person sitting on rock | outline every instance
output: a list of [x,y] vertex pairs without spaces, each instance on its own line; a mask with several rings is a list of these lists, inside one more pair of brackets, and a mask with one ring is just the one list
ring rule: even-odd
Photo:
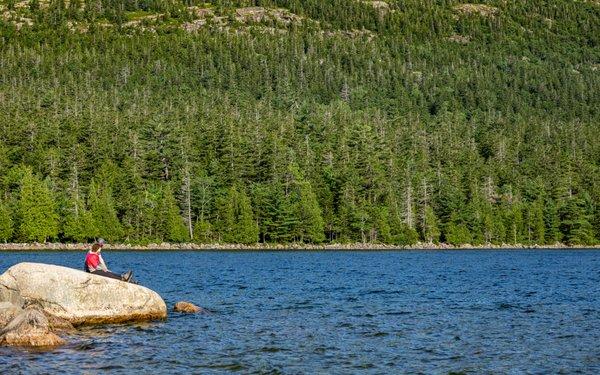
[[109,271],[102,257],[101,252],[102,248],[104,245],[104,241],[101,237],[97,242],[93,244],[91,250],[87,253],[85,261],[84,270],[87,272],[97,275],[103,276],[128,282],[132,279],[132,271],[129,271],[121,275]]

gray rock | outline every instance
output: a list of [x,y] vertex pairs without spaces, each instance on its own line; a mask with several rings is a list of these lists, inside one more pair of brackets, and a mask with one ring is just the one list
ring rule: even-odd
[[65,320],[74,325],[86,324],[113,323],[162,319],[167,318],[167,308],[162,298],[155,292],[142,286],[104,277],[65,267],[36,263],[20,263],[9,268],[0,278],[0,301],[20,301],[26,305],[33,305],[41,309],[45,314]]
[[55,346],[64,344],[64,340],[55,334],[51,329],[47,318],[42,312],[36,309],[23,310],[10,321],[0,332],[0,345],[37,347],[44,346]]
[[3,328],[7,324],[17,315],[24,310],[19,306],[15,305],[10,302],[0,302],[0,328]]

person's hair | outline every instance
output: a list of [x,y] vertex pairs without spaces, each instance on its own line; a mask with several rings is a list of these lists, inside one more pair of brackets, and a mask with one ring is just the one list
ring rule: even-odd
[[94,252],[95,254],[95,252],[99,252],[97,251],[102,247],[96,243],[97,244],[93,244],[91,249],[93,253]]

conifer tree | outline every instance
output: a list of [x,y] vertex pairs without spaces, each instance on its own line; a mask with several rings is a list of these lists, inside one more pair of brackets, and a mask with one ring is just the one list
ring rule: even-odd
[[543,210],[544,230],[545,243],[550,244],[554,244],[562,240],[562,234],[560,230],[560,220],[557,208],[554,199],[546,199]]
[[469,230],[468,226],[458,218],[458,213],[452,213],[450,217],[450,222],[446,226],[444,232],[445,241],[450,244],[455,245],[470,244],[472,240],[471,232]]
[[543,209],[542,205],[541,200],[537,200],[529,205],[527,212],[527,232],[528,242],[531,244],[535,244],[540,245],[545,243],[545,227]]
[[381,243],[391,243],[392,241],[391,229],[390,225],[389,210],[384,206],[379,206],[374,208],[371,215],[373,218],[373,229],[375,232],[375,236],[374,241]]
[[67,203],[66,212],[63,218],[64,222],[62,231],[65,238],[71,240],[78,242],[84,242],[99,236],[91,213],[86,208],[82,199],[73,196]]
[[100,188],[93,179],[89,191],[89,201],[91,216],[93,220],[98,236],[102,237],[110,241],[121,240],[124,232],[116,213],[110,188],[105,187]]
[[319,243],[325,240],[324,225],[321,209],[316,196],[309,181],[301,179],[296,182],[298,191],[299,198],[296,206],[297,214],[299,221],[298,225],[300,226],[299,230],[300,240],[316,243]]
[[169,184],[165,184],[161,190],[162,195],[160,198],[155,215],[157,223],[157,232],[162,239],[171,242],[184,242],[190,239],[189,237],[188,230],[182,217],[180,211]]
[[440,235],[440,231],[438,227],[437,219],[433,210],[431,206],[426,205],[424,209],[424,219],[422,225],[421,231],[422,237],[426,243],[435,243],[439,242]]
[[194,230],[193,235],[194,242],[197,243],[203,244],[216,242],[215,234],[214,229],[210,222],[205,220],[199,220],[194,224],[193,229]]
[[8,206],[0,200],[0,241],[7,242],[11,239],[13,232],[13,221],[11,216],[11,212]]
[[26,168],[21,180],[18,204],[19,230],[19,235],[22,240],[29,241],[44,242],[49,239],[56,238],[58,234],[58,216],[55,210],[54,199],[50,190],[44,181],[39,180],[32,172],[30,168]]
[[419,236],[416,230],[412,228],[402,221],[395,229],[392,233],[393,243],[398,245],[407,246],[413,245],[417,243],[419,239]]
[[564,235],[564,241],[569,244],[579,245],[582,244],[594,244],[595,241],[593,228],[589,220],[590,216],[586,209],[585,200],[579,197],[573,197],[567,201],[565,206],[560,211],[561,224],[560,225],[561,231]]
[[224,242],[231,243],[251,244],[258,242],[258,225],[254,219],[250,200],[243,190],[234,185],[228,191],[221,204],[221,211],[223,216],[221,220],[221,224],[222,238]]

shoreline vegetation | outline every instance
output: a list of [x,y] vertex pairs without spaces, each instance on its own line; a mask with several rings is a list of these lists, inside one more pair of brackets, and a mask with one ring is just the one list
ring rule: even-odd
[[[168,243],[152,243],[144,245],[136,244],[115,244],[105,245],[106,250],[121,251],[125,250],[146,251],[175,251],[179,250],[218,251],[256,251],[291,250],[340,251],[353,250],[357,251],[372,250],[467,250],[475,249],[486,250],[506,249],[504,250],[535,249],[541,250],[550,249],[600,249],[600,245],[570,245],[562,243],[557,243],[550,245],[524,244],[489,244],[473,245],[469,244],[455,245],[443,243],[419,243],[405,246],[397,245],[366,243],[337,243],[316,245],[300,243],[276,244],[259,243],[255,244],[231,244],[215,243],[211,244],[183,243]],[[0,247],[0,252],[5,251],[87,251],[92,245],[85,243],[2,243]]]
[[[600,7],[594,2],[553,1],[550,7],[539,1],[463,4],[414,0],[399,1],[181,0],[167,1],[59,0],[0,0],[0,243],[83,243],[102,236],[110,243],[209,243],[198,248],[250,249],[259,248],[439,248],[417,243],[482,244],[600,244],[600,63]],[[258,243],[299,245],[251,245]]]

